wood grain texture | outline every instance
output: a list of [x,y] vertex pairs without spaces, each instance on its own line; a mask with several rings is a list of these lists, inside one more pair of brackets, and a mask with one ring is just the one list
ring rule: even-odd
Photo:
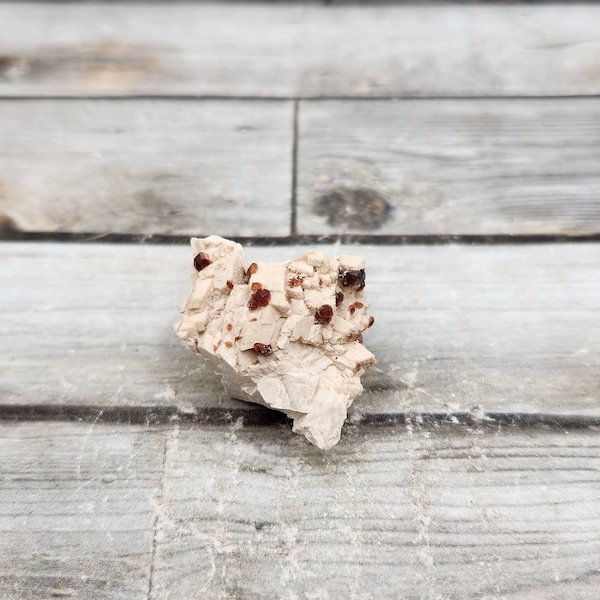
[[68,423],[1,423],[0,550],[0,596],[8,600],[61,597],[180,599],[326,598],[373,599],[461,598],[472,599],[596,598],[600,549],[598,429],[564,430],[446,426],[427,428],[412,420],[406,427],[348,426],[339,445],[327,453],[316,450],[283,426],[249,428],[237,422],[228,427],[201,426],[160,428]]
[[283,236],[289,234],[292,169],[292,102],[187,101],[123,100],[118,101],[88,100],[41,101],[3,101],[0,105],[0,133],[3,143],[0,174],[0,212],[17,230],[111,233],[209,234],[217,230],[225,235]]
[[338,446],[324,454],[282,430],[241,428],[176,429],[169,437],[151,598],[181,599],[196,598],[249,600],[253,599],[342,598],[366,600],[460,599],[521,600],[540,598],[595,598],[600,577],[597,569],[600,552],[600,468],[598,431],[580,431],[576,435],[550,431],[487,431],[450,427],[432,431],[413,424],[408,428],[359,428],[347,430]]
[[597,33],[600,7],[586,4],[530,5],[434,5],[344,6],[236,4],[235,8],[223,3],[135,3],[89,3],[45,4],[13,2],[0,5],[0,95],[76,95],[185,94],[251,96],[361,96],[593,95],[600,93],[600,43]]
[[104,599],[147,599],[158,489],[162,469],[165,436],[157,430],[150,432],[140,427],[110,426],[70,423],[4,423],[0,424],[0,572],[0,596],[5,600],[17,600],[64,597]]
[[[380,362],[364,378],[366,391],[353,407],[353,416],[412,412],[459,413],[478,406],[477,411],[600,416],[600,246],[589,243],[515,246],[321,246],[330,254],[360,253],[367,259],[367,293],[376,321],[364,340]],[[241,408],[253,411],[253,406],[225,398],[216,377],[172,334],[179,307],[190,291],[191,255],[187,247],[26,243],[0,244],[0,279],[3,291],[0,356],[0,402],[13,405],[52,404],[102,406],[178,406],[193,410]],[[248,248],[249,260],[284,261],[306,252],[306,247]]]
[[600,232],[600,104],[596,99],[492,100],[469,100],[341,101],[301,102],[299,118],[298,185],[298,229],[300,233],[443,234],[545,234],[578,235]]

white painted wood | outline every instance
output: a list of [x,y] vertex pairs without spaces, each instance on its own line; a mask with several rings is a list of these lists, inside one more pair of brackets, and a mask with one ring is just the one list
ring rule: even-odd
[[37,600],[42,598],[147,599],[159,484],[162,468],[165,437],[160,431],[128,426],[41,422],[34,423],[4,422],[0,424],[0,595],[5,600]]
[[292,102],[190,101],[122,100],[118,101],[88,100],[4,101],[0,103],[0,136],[2,140],[2,155],[0,159],[0,211],[18,230],[109,233],[234,235],[283,236],[289,234],[292,169],[292,131],[293,111]]
[[[365,342],[380,362],[364,379],[367,390],[353,405],[353,417],[417,411],[447,413],[467,412],[477,405],[484,411],[600,416],[600,245],[589,243],[574,244],[485,246],[321,246],[331,254],[362,253],[367,259],[367,291],[376,325],[365,334]],[[175,336],[171,330],[190,288],[191,255],[186,246],[138,246],[6,242],[0,245],[0,282],[3,289],[0,356],[0,402],[7,404],[58,404],[100,406],[178,406],[201,410],[254,407],[224,398],[218,381]],[[248,248],[249,260],[288,260],[306,251],[306,247]]]
[[480,99],[474,100],[332,101],[301,102],[299,118],[298,185],[298,231],[311,234],[352,233],[397,234],[549,234],[580,235],[600,232],[600,103],[595,99],[522,99],[502,100]]
[[0,95],[59,95],[186,94],[276,96],[468,96],[501,95],[575,95],[600,93],[600,42],[597,35],[600,7],[593,4],[565,3],[543,5],[395,4],[384,6],[325,6],[312,4],[202,3],[54,3],[13,2],[0,5]]
[[483,431],[453,427],[430,430],[413,425],[408,428],[367,427],[348,430],[338,446],[324,454],[282,428],[176,428],[169,438],[151,598],[189,599],[192,589],[201,598],[342,598],[368,600],[473,599],[595,598],[600,581],[597,569],[600,552],[600,466],[597,431]]

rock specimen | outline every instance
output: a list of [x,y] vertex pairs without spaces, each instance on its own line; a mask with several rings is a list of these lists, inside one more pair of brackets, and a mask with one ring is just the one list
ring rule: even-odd
[[366,314],[364,260],[356,256],[340,256],[330,260],[322,250],[310,251],[295,260],[280,264],[254,263],[246,265],[241,245],[216,236],[192,240],[194,273],[192,292],[182,309],[183,316],[174,329],[193,351],[208,359],[220,377],[227,393],[235,398],[260,404],[284,412],[294,420],[293,429],[321,449],[330,448],[338,442],[347,411],[353,400],[362,390],[360,376],[376,359],[362,344],[362,332],[373,324],[373,318]]

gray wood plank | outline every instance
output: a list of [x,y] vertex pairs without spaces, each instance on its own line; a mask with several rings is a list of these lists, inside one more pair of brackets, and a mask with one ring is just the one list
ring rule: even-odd
[[148,592],[156,506],[164,453],[165,435],[158,430],[150,431],[143,428],[70,423],[4,423],[0,423],[0,576],[0,596],[5,600],[18,600],[64,597],[106,599],[146,599]]
[[8,600],[59,597],[129,598],[151,598],[296,598],[307,592],[318,598],[487,598],[491,599],[594,598],[597,591],[600,528],[598,428],[571,430],[447,426],[427,428],[412,420],[406,427],[347,427],[339,445],[326,454],[313,448],[284,427],[204,426],[161,428],[49,422],[0,424],[1,474],[0,511],[0,596]]
[[[600,416],[600,244],[582,243],[514,246],[322,246],[329,254],[362,253],[367,261],[367,292],[376,324],[365,334],[365,342],[380,362],[364,378],[366,392],[354,403],[352,417],[410,412],[460,413],[478,406],[477,411]],[[254,407],[225,398],[216,377],[172,334],[179,308],[190,291],[190,252],[186,246],[150,246],[31,243],[0,243],[0,280],[2,288],[0,335],[0,402],[5,405],[174,406],[190,410],[243,408],[251,411]],[[248,248],[248,259],[282,261],[306,252],[306,247],[281,246],[273,248]]]
[[600,468],[598,431],[486,431],[461,428],[423,429],[414,424],[407,429],[370,427],[347,430],[338,446],[324,454],[282,430],[241,428],[176,429],[169,437],[151,598],[186,599],[193,589],[199,598],[271,599],[320,598],[378,599],[471,599],[596,598],[600,549]]
[[545,234],[580,235],[600,232],[600,103],[595,99],[479,100],[329,101],[307,101],[300,104],[298,166],[298,231],[310,234],[355,233],[394,234]]
[[290,204],[292,180],[292,157],[293,107],[291,102],[140,100],[84,100],[4,101],[0,103],[0,136],[2,140],[2,154],[0,158],[0,214],[15,228],[22,231],[47,231],[148,234],[210,234],[217,231],[225,235],[284,236],[290,233]]
[[277,96],[458,96],[511,95],[575,95],[600,93],[600,42],[597,35],[600,7],[591,4],[562,3],[545,6],[476,5],[426,5],[346,6],[236,4],[235,9],[223,3],[88,3],[46,4],[12,2],[0,6],[0,95],[179,94]]

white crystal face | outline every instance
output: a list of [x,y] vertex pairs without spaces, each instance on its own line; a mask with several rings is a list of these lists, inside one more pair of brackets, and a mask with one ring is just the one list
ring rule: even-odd
[[175,327],[176,333],[187,342],[191,349],[209,361],[219,375],[227,393],[235,398],[260,404],[283,412],[293,419],[293,429],[321,449],[328,449],[338,442],[347,411],[354,398],[362,392],[360,377],[366,369],[375,364],[375,357],[362,345],[362,332],[373,324],[364,295],[364,260],[357,256],[341,256],[331,259],[322,251],[314,250],[284,264],[245,263],[243,249],[239,244],[216,236],[191,240],[194,262],[193,289],[182,309],[183,316]]

